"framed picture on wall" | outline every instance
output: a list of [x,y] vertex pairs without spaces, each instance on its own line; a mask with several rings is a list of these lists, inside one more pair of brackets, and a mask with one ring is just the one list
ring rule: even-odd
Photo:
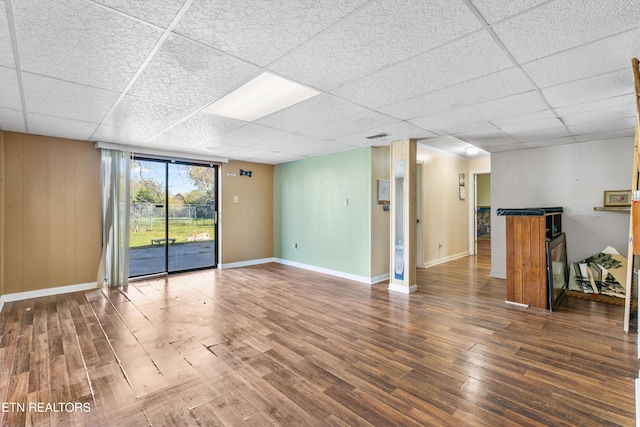
[[631,190],[622,190],[618,191],[604,191],[604,207],[627,207],[631,206],[631,198],[632,194]]
[[378,204],[383,205],[390,203],[390,181],[385,179],[378,179],[377,182],[378,189],[378,194],[377,198]]

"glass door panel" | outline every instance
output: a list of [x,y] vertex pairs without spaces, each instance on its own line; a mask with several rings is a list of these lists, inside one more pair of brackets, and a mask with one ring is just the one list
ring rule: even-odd
[[216,213],[217,167],[172,163],[168,163],[168,170],[168,271],[171,272],[212,267],[216,267]]
[[143,160],[133,160],[130,166],[130,221],[129,276],[133,277],[166,272],[166,164],[162,162]]

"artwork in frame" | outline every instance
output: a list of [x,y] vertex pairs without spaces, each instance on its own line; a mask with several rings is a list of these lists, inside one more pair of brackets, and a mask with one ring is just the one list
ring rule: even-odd
[[390,181],[386,179],[378,179],[377,181],[378,189],[377,187],[378,193],[378,204],[385,205],[390,203]]
[[604,191],[604,207],[629,207],[631,204],[631,199],[632,194],[631,190],[622,190],[618,191]]

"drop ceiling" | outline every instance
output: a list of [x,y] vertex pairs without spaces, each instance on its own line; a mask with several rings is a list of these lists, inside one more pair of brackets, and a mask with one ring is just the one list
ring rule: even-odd
[[[597,140],[621,141],[633,137],[636,121],[630,58],[640,56],[640,0],[420,0],[305,0],[243,1],[233,0],[0,0],[0,129],[67,138],[123,144],[141,150],[161,150],[274,164],[413,138],[422,144],[463,157],[467,145],[480,147],[480,154]],[[211,103],[266,71],[320,91],[317,96],[249,123],[204,112]],[[371,140],[367,136],[388,134]]]

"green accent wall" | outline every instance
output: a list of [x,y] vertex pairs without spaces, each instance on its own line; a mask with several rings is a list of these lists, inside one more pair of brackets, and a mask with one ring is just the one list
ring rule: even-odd
[[[370,278],[371,272],[371,148],[363,148],[346,152],[276,165],[274,172],[274,255],[278,258]],[[292,246],[297,243],[297,249]]]

